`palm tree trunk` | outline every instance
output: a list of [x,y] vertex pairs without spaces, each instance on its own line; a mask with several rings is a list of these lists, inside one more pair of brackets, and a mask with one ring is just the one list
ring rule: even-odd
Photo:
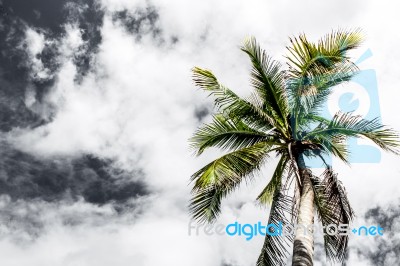
[[[292,266],[309,266],[313,265],[314,242],[313,239],[314,210],[314,192],[312,187],[311,180],[312,175],[310,170],[306,168],[304,161],[301,155],[298,155],[296,159],[297,164],[299,168],[299,172],[301,181],[300,196],[300,203],[298,217],[297,221],[298,227],[295,233],[293,252]],[[306,231],[302,226],[302,225],[306,227]]]

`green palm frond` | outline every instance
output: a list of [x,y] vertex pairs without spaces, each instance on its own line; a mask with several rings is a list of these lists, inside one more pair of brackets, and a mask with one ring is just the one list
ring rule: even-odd
[[[337,175],[333,172],[331,168],[327,168],[322,175],[323,180],[321,181],[317,178],[312,179],[313,187],[315,196],[314,199],[319,219],[325,227],[331,224],[338,226],[341,224],[350,224],[350,223],[354,217],[354,213],[347,198],[347,194],[341,182],[337,179]],[[348,235],[334,234],[333,235],[325,234],[324,237],[325,251],[327,256],[330,260],[344,263],[347,257]]]
[[[264,243],[259,257],[257,261],[256,266],[280,266],[286,264],[286,260],[290,253],[289,253],[288,249],[293,240],[293,235],[289,234],[273,236],[267,234],[265,237]],[[288,218],[291,212],[291,206],[293,205],[292,198],[287,195],[283,194],[280,189],[276,189],[274,195],[271,206],[271,211],[269,217],[268,224],[272,224],[277,225],[281,222],[284,225],[292,224]]]
[[290,63],[289,65],[288,78],[286,83],[291,109],[291,115],[292,119],[291,123],[293,134],[297,139],[300,131],[311,122],[309,118],[318,114],[321,108],[326,102],[332,88],[350,80],[358,74],[359,68],[346,56],[348,51],[358,46],[363,39],[359,31],[348,32],[344,31],[333,32],[322,39],[316,44],[311,42],[303,35],[297,38],[291,40],[292,46],[287,48],[291,55],[287,57]]
[[313,143],[321,145],[322,149],[322,151],[326,154],[331,154],[335,156],[347,164],[349,164],[349,151],[347,145],[347,138],[342,136],[334,136],[332,137],[321,134],[313,138]]
[[225,196],[236,188],[237,184],[230,182],[230,184],[227,183],[225,187],[217,186],[219,185],[210,185],[206,187],[200,189],[196,191],[190,202],[189,210],[192,214],[193,218],[201,223],[207,222],[211,223],[217,218],[220,212],[221,201]]
[[195,183],[192,192],[194,194],[189,206],[190,211],[194,218],[202,222],[206,221],[211,222],[215,220],[220,211],[220,207],[221,199],[236,188],[243,180],[251,180],[255,172],[258,171],[267,158],[272,146],[269,142],[260,142],[252,146],[240,149],[225,155],[213,161],[192,175],[191,180]]
[[284,82],[284,76],[280,64],[269,57],[264,50],[262,50],[254,38],[248,38],[240,49],[243,51],[249,56],[252,63],[251,82],[257,93],[263,101],[263,109],[267,111],[283,128],[287,128],[286,118],[289,113],[287,96],[285,91]]
[[280,128],[276,121],[258,105],[241,98],[231,90],[219,83],[217,79],[211,71],[196,67],[192,69],[194,84],[210,93],[215,99],[215,105],[218,109],[218,111],[229,117],[233,117],[236,119],[240,119],[246,123],[261,129],[262,128],[266,130],[270,129],[274,127]]
[[343,30],[339,30],[333,31],[329,34],[319,40],[318,44],[318,48],[320,51],[324,51],[323,54],[330,55],[342,56],[342,57],[347,55],[347,52],[360,46],[364,40],[363,34],[360,29],[357,29],[349,31]]
[[320,126],[315,129],[304,136],[304,139],[311,140],[318,138],[325,138],[333,140],[338,137],[363,137],[368,138],[384,150],[397,154],[399,153],[398,149],[400,145],[398,138],[398,133],[391,129],[386,127],[380,123],[378,118],[371,120],[362,119],[360,116],[354,115],[351,113],[345,113],[337,112],[329,124],[320,123]]
[[311,114],[310,113],[307,117],[307,118],[310,123],[315,123],[313,122],[320,123],[327,125],[330,123],[330,120],[319,115]]
[[[196,149],[198,156],[207,148],[212,147],[217,147],[228,150],[235,150],[253,145],[259,142],[268,140],[272,142],[274,140],[274,136],[265,133],[252,128],[240,120],[227,118],[222,114],[216,114],[214,117],[212,122],[198,129],[190,140],[192,148]],[[276,144],[280,144],[277,140]]]
[[362,43],[363,39],[361,32],[359,30],[349,31],[337,30],[319,40],[318,44],[313,43],[308,40],[304,34],[299,36],[299,38],[290,39],[292,45],[287,48],[290,54],[287,58],[290,62],[289,67],[289,73],[291,77],[299,78],[311,76],[319,76],[337,70],[345,64],[353,64],[348,57],[347,52],[357,47]]
[[345,69],[336,70],[332,73],[326,73],[326,75],[308,78],[302,78],[304,79],[308,79],[307,84],[299,84],[299,81],[291,80],[288,85],[289,89],[290,101],[292,108],[293,115],[295,115],[298,121],[299,126],[307,125],[311,122],[314,122],[309,118],[319,115],[326,103],[332,91],[332,88],[346,82],[350,81],[354,76],[358,74],[358,68],[354,66],[350,66],[349,69],[345,68]]
[[286,165],[289,159],[285,156],[281,156],[281,157],[272,176],[270,181],[269,182],[257,198],[258,202],[262,205],[267,205],[271,203],[274,195],[275,195],[276,191],[281,187],[282,178],[283,178],[286,167]]

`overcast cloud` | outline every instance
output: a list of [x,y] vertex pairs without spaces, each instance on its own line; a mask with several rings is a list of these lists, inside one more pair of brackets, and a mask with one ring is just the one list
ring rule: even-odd
[[[193,158],[186,140],[203,121],[209,121],[213,106],[208,96],[193,86],[190,70],[194,65],[212,69],[222,82],[241,95],[249,94],[249,61],[238,48],[246,36],[254,36],[274,58],[283,61],[288,38],[303,32],[315,39],[337,28],[361,28],[367,37],[365,43],[354,55],[355,60],[369,48],[374,55],[359,65],[363,69],[374,69],[377,75],[382,121],[400,131],[400,123],[397,112],[400,78],[399,51],[400,36],[398,32],[400,4],[394,1],[384,3],[376,1],[268,1],[256,0],[244,1],[112,0],[40,1],[2,0],[0,4],[0,227],[0,265],[12,266],[127,265],[143,266],[166,265],[189,266],[254,265],[264,240],[259,237],[247,242],[244,238],[195,236],[187,236],[189,217],[187,210],[190,188],[188,184],[190,174],[219,154],[213,150],[200,158]],[[379,241],[370,237],[351,237],[349,265],[399,265],[400,229],[399,218],[400,159],[383,153],[381,162],[374,164],[355,164],[350,168],[334,161],[334,166],[346,187],[357,216],[355,224],[382,224],[388,232]],[[272,173],[274,161],[263,170],[259,179],[250,187],[243,187],[224,202],[220,223],[230,223],[236,220],[249,223],[267,219],[268,210],[255,205],[254,200]],[[325,265],[323,257],[315,265]]]

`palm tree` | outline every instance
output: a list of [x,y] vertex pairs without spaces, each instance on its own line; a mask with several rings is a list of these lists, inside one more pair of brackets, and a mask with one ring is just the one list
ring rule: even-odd
[[[326,35],[316,43],[310,42],[304,34],[290,40],[291,45],[287,47],[288,52],[286,69],[276,61],[272,60],[253,38],[248,39],[240,49],[249,56],[252,64],[251,83],[254,90],[248,98],[244,99],[219,83],[216,77],[210,71],[196,67],[193,70],[194,84],[210,93],[215,99],[216,112],[213,117],[213,121],[200,127],[189,141],[198,156],[209,147],[216,147],[230,152],[204,166],[191,176],[193,197],[189,207],[192,217],[200,222],[214,222],[220,212],[221,200],[244,182],[248,183],[273,154],[280,158],[271,178],[257,199],[262,204],[271,204],[271,209],[268,223],[298,224],[307,225],[314,225],[314,210],[323,226],[351,223],[353,212],[346,195],[345,189],[330,166],[324,160],[324,155],[332,155],[347,163],[349,152],[346,145],[347,138],[358,137],[370,139],[382,149],[389,152],[398,153],[397,132],[380,124],[379,119],[367,120],[350,112],[346,113],[339,112],[330,120],[321,116],[320,112],[334,86],[350,81],[358,72],[358,68],[350,59],[348,52],[361,44],[362,36],[359,30],[349,31],[338,30]],[[266,235],[264,244],[256,266],[284,265],[290,254],[288,249],[293,242],[292,265],[313,265],[313,252],[314,248],[312,227],[303,230],[300,226],[293,235],[279,236]],[[346,258],[348,241],[348,235],[324,235],[324,244],[327,257],[333,261],[344,262]],[[321,176],[315,176],[305,162],[310,158],[322,159],[326,169]]]

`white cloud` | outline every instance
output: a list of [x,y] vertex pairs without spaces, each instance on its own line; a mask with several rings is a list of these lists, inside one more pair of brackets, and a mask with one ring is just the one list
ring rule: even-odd
[[39,32],[31,28],[27,28],[26,32],[25,41],[27,48],[28,55],[30,60],[30,66],[32,70],[32,78],[39,80],[43,79],[47,79],[51,77],[50,70],[45,67],[42,62],[38,57],[44,49],[46,42],[46,40],[43,32]]

